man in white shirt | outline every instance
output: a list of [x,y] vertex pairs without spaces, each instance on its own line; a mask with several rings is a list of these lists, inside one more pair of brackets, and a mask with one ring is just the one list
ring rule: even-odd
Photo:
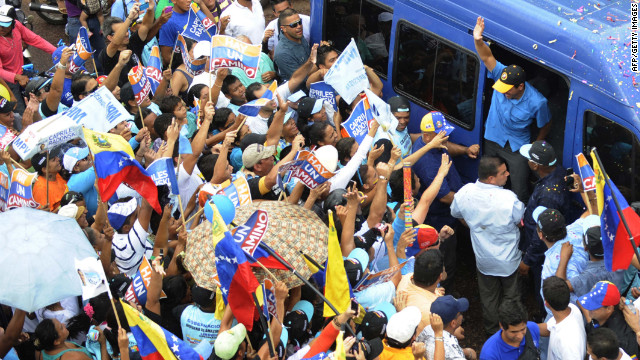
[[[265,30],[265,39],[267,42],[268,49],[272,57],[279,40],[279,34],[278,17],[285,9],[293,9],[290,0],[272,0],[271,3],[272,8],[275,19],[268,24]],[[300,19],[302,20],[303,34],[304,38],[310,43],[310,17],[307,15],[300,14]],[[268,34],[272,35],[267,38]]]
[[584,359],[586,348],[586,334],[582,315],[578,307],[570,303],[570,291],[568,286],[564,280],[556,276],[552,276],[544,279],[542,288],[545,301],[545,305],[551,312],[554,316],[547,321],[547,326],[550,333],[547,360],[580,360]]
[[593,330],[587,337],[587,346],[586,350],[589,355],[590,360],[631,360],[632,358],[623,351],[619,346],[619,342],[614,332],[610,329],[601,327]]
[[116,232],[112,240],[112,247],[115,253],[115,261],[120,272],[124,273],[130,277],[134,276],[145,255],[151,256],[153,249],[153,245],[147,241],[148,231],[151,214],[153,210],[146,199],[142,199],[142,205],[139,211],[136,199],[131,197],[127,197],[119,200],[110,207],[107,214],[109,223]]
[[523,216],[525,206],[512,191],[503,188],[509,176],[504,158],[483,156],[479,162],[479,179],[474,183],[466,184],[455,195],[451,207],[451,216],[461,219],[470,228],[472,244],[476,259],[479,291],[483,312],[483,323],[486,333],[492,334],[499,330],[497,314],[500,304],[506,300],[517,300],[519,296],[517,270],[522,255],[518,247],[520,236],[519,225]]
[[236,0],[222,12],[221,19],[230,15],[230,20],[225,30],[225,35],[235,37],[239,35],[245,35],[250,39],[252,44],[258,44],[262,43],[265,26],[265,21],[262,7],[259,0]]

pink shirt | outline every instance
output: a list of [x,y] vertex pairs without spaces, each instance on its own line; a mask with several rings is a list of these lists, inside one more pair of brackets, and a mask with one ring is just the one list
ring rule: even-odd
[[0,77],[7,82],[15,83],[14,79],[16,74],[21,74],[24,63],[22,52],[22,41],[46,52],[52,54],[57,48],[27,28],[18,21],[14,21],[14,28],[11,33],[11,36],[4,37],[0,37]]

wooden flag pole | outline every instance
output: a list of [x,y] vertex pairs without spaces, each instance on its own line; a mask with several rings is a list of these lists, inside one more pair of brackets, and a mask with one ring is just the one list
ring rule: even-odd
[[[182,221],[184,226],[186,226],[187,222],[185,221],[184,210],[182,204],[181,196],[182,195],[178,194],[178,200],[180,209],[180,213]],[[179,170],[181,161],[181,154],[179,154],[178,159],[178,172],[176,175],[176,182],[178,183]]]
[[50,204],[49,199],[49,166],[50,154],[49,150],[47,150],[46,159],[46,166],[45,170],[46,174],[45,176],[46,180],[46,207],[48,208]]
[[[198,212],[189,218],[187,219],[187,223],[191,221],[195,218],[201,215],[204,210],[204,207],[203,207],[199,209]],[[180,225],[176,230],[176,231],[180,231],[183,226],[187,226],[184,224],[182,225]]]
[[12,158],[11,160],[13,164],[26,171],[26,169],[18,162]]

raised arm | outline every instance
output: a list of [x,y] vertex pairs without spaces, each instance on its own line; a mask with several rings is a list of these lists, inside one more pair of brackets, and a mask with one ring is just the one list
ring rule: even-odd
[[277,91],[276,94],[278,100],[279,108],[274,115],[273,120],[267,131],[266,136],[266,146],[277,145],[282,133],[284,122],[285,115],[288,109],[288,105],[286,101],[282,99]]
[[127,35],[132,22],[138,17],[139,11],[139,3],[135,3],[132,8],[127,17],[124,21],[124,26],[120,26],[116,32],[113,35],[111,42],[107,46],[105,50],[107,51],[106,53],[109,57],[113,57],[121,46],[124,44],[124,40]]
[[215,112],[213,104],[214,103],[208,102],[206,106],[205,105],[204,118],[202,124],[191,145],[192,147],[192,154],[185,155],[183,165],[185,170],[188,174],[192,173],[195,166],[199,157],[203,150],[208,131]]
[[65,73],[69,60],[73,53],[73,50],[67,46],[63,51],[61,56],[60,63],[64,67],[57,67],[53,78],[51,82],[50,90],[45,100],[48,109],[52,111],[57,111],[63,93]]
[[446,176],[452,164],[447,154],[442,154],[442,161],[438,172],[428,188],[424,191],[417,205],[412,214],[412,218],[418,223],[421,224],[424,222],[430,206],[435,199]]
[[394,170],[402,169],[404,163],[408,163],[412,166],[425,154],[429,151],[436,148],[444,148],[448,147],[442,144],[449,138],[444,131],[441,131],[428,143],[402,160],[403,161],[395,165]]
[[230,149],[234,142],[237,132],[238,131],[231,131],[226,134],[223,144],[214,167],[214,173],[210,183],[215,184],[220,184],[226,180],[227,180],[226,174],[226,170],[229,165],[228,158],[228,154]]
[[495,68],[496,64],[496,60],[492,53],[490,49],[483,40],[483,33],[485,26],[483,17],[478,17],[477,22],[473,31],[474,42],[476,50],[487,69],[491,71]]
[[318,44],[314,44],[311,50],[310,56],[307,61],[296,70],[291,76],[288,83],[289,89],[292,93],[297,89],[311,72],[313,70],[316,68],[316,64],[317,52]]

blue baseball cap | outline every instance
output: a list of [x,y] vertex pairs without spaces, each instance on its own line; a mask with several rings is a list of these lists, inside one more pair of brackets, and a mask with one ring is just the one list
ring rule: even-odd
[[445,131],[447,136],[451,134],[451,132],[456,129],[447,122],[444,115],[440,112],[436,111],[433,111],[428,113],[422,118],[420,128],[422,132],[436,132]]
[[446,325],[456,318],[457,314],[463,312],[467,311],[469,307],[469,301],[465,298],[456,299],[450,295],[449,295],[439,297],[432,303],[430,308],[430,312],[438,315],[442,318],[442,322]]
[[303,312],[307,317],[307,320],[310,322],[313,316],[314,312],[314,306],[310,302],[305,300],[300,300],[302,301],[297,302],[292,309],[292,312],[299,310]]
[[89,155],[89,151],[88,147],[73,147],[66,152],[63,157],[63,166],[67,171],[72,172],[74,167],[78,161],[84,159]]

